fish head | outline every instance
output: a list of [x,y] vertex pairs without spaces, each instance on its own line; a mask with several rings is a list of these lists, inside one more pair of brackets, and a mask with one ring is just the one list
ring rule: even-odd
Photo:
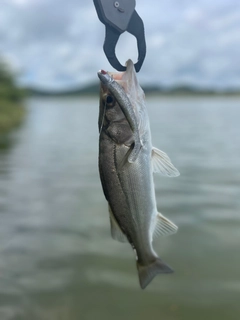
[[[100,105],[100,109],[103,107],[105,102],[113,100],[116,105],[117,103],[115,96],[108,90],[108,86],[115,80],[124,90],[131,104],[135,114],[138,121],[140,134],[141,134],[146,130],[148,118],[146,110],[145,101],[145,95],[142,89],[139,84],[136,74],[134,63],[129,59],[126,63],[126,72],[108,72],[101,70],[97,73],[101,83],[100,96],[100,102],[102,102],[102,106]],[[110,105],[113,106],[113,103]]]

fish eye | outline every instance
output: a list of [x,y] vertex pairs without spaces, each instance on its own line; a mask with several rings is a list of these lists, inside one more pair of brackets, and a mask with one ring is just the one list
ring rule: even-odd
[[102,100],[103,105],[105,105],[105,107],[109,109],[109,108],[113,108],[115,106],[116,102],[116,100],[114,96],[108,93],[107,93],[103,95]]
[[112,96],[108,95],[106,98],[106,103],[109,104],[113,103],[113,101],[114,101]]
[[114,97],[114,96],[108,94],[108,95],[105,96],[104,101],[106,107],[109,108],[113,108],[115,105],[116,101]]

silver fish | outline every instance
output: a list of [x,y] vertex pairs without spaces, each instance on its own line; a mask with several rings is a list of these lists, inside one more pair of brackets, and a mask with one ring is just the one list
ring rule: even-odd
[[153,249],[152,244],[154,234],[163,235],[172,234],[177,231],[177,226],[157,211],[153,177],[153,172],[158,172],[165,176],[174,177],[179,175],[178,170],[174,167],[166,153],[152,146],[150,128],[146,106],[144,93],[138,83],[133,62],[129,59],[126,64],[127,68],[123,73],[110,74],[102,70],[97,73],[101,82],[100,96],[99,125],[99,171],[104,194],[109,206],[111,232],[113,239],[123,242],[129,242],[136,253],[138,274],[141,288],[144,289],[157,274],[174,272],[171,268],[160,259]]

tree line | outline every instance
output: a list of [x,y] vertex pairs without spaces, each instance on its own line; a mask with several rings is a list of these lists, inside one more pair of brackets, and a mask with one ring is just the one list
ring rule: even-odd
[[14,103],[21,102],[21,101],[24,96],[24,91],[17,86],[14,73],[10,70],[9,66],[4,62],[0,60],[0,101],[9,101]]
[[23,99],[25,95],[24,90],[18,87],[16,83],[16,78],[10,67],[4,62],[0,58],[0,135],[20,123],[25,113],[23,106]]

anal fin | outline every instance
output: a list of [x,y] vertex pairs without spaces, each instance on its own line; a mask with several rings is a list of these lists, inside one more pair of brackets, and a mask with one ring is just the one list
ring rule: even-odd
[[124,234],[119,226],[119,225],[114,216],[110,207],[109,205],[110,225],[111,223],[111,235],[114,240],[121,242],[128,242],[126,235]]
[[173,234],[177,232],[178,228],[175,224],[165,217],[160,213],[158,213],[156,217],[156,221],[154,233],[154,236],[164,236]]

